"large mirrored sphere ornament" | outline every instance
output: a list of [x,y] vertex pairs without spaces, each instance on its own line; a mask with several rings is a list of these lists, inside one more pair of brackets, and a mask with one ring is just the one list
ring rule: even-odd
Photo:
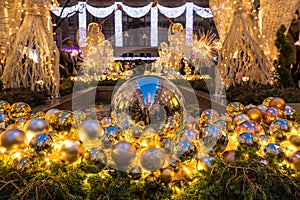
[[135,158],[136,156],[136,148],[130,143],[126,141],[121,141],[116,144],[112,146],[111,153],[111,157],[112,159],[115,163],[121,169],[129,166]]
[[9,152],[17,150],[24,149],[27,145],[27,139],[25,134],[22,130],[16,129],[10,129],[5,131],[0,134],[0,144],[1,148],[5,148],[6,151]]
[[162,123],[167,124],[169,118],[172,117],[175,119],[176,126],[178,124],[176,132],[183,128],[186,117],[186,109],[184,97],[177,87],[171,82],[165,78],[151,75],[144,75],[135,77],[127,81],[123,84],[114,92],[112,101],[111,105],[112,111],[117,116],[121,114],[121,113],[125,113],[130,116],[131,120],[135,121],[135,123],[142,121],[144,122],[145,126],[150,125],[158,127]]
[[27,103],[21,102],[15,102],[10,108],[10,119],[17,123],[24,121],[25,121],[31,118],[31,108]]
[[104,131],[101,125],[100,125],[98,121],[94,120],[85,120],[87,121],[83,121],[79,128],[78,133],[80,139],[83,143],[87,149],[96,148],[98,148],[100,145],[100,138],[103,136],[104,132]]

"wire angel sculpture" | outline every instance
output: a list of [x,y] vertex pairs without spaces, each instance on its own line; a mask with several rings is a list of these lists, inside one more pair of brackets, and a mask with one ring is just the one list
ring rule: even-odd
[[[222,26],[224,24],[230,24],[229,29],[223,29],[224,35],[222,47],[219,53],[218,60],[218,68],[223,81],[223,83],[226,88],[232,85],[245,83],[246,81],[249,85],[253,86],[257,84],[263,84],[265,85],[270,84],[273,65],[269,57],[267,57],[263,49],[263,40],[261,39],[258,27],[258,16],[251,0],[243,1],[245,0],[227,0],[227,6],[231,8],[228,14],[233,16],[227,18],[227,21],[221,20],[221,16],[214,12],[214,18],[219,23],[218,26]],[[218,1],[212,0],[210,4],[215,7],[218,5]]]
[[50,13],[50,6],[53,2],[50,0],[25,0],[25,4],[23,6],[25,16],[20,28],[19,29],[14,40],[10,47],[9,52],[3,74],[1,79],[5,88],[29,88],[32,90],[40,90],[45,89],[57,97],[59,89],[59,53],[53,38]]
[[86,43],[86,47],[82,48],[84,57],[84,61],[83,65],[84,67],[83,71],[85,74],[94,75],[99,75],[104,73],[104,71],[112,71],[115,69],[114,52],[113,48],[111,44],[108,40],[106,40],[104,35],[102,32],[102,26],[97,23],[93,23],[88,24]]

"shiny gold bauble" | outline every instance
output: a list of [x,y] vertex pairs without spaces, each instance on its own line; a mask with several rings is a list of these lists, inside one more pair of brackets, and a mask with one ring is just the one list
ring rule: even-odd
[[279,109],[274,107],[271,107],[269,108],[264,112],[263,117],[263,122],[267,124],[271,124],[273,121],[278,119],[283,116],[283,112]]
[[264,114],[264,113],[268,108],[268,107],[262,104],[258,105],[257,108],[261,110],[263,114]]
[[269,128],[270,135],[274,138],[279,141],[285,140],[288,134],[290,133],[292,126],[289,122],[288,120],[284,119],[277,119],[279,120],[274,120],[271,124]]
[[31,139],[29,144],[31,148],[33,148],[36,152],[47,150],[45,151],[51,150],[53,142],[52,138],[48,135],[44,133],[38,133]]
[[291,135],[293,136],[290,136],[289,140],[292,144],[298,148],[300,147],[300,136],[296,135]]
[[260,122],[263,116],[263,112],[258,108],[256,107],[252,107],[246,110],[246,114],[249,116],[252,121],[256,122]]
[[0,146],[4,148],[5,148],[5,150],[9,152],[11,151],[23,149],[27,146],[27,139],[25,134],[22,130],[16,129],[9,129],[11,130],[7,130],[1,133],[0,138]]
[[113,160],[117,165],[117,166],[122,168],[125,167],[129,166],[136,156],[136,150],[134,146],[130,143],[125,141],[121,141],[116,144],[112,146],[111,152],[111,156]]
[[21,102],[16,102],[18,103],[14,103],[10,108],[10,119],[14,121],[15,122],[21,122],[25,120],[25,121],[31,118],[31,108],[27,103]]
[[54,114],[59,111],[61,110],[54,108],[49,110],[45,113],[45,120],[48,122],[53,121],[51,120],[55,120],[51,118],[54,118]]
[[265,134],[263,127],[259,124],[251,121],[246,121],[240,124],[234,129],[234,133],[238,135],[239,135],[243,133],[249,133],[253,135],[257,135],[257,136]]
[[164,150],[153,147],[143,150],[140,159],[140,161],[143,168],[150,171],[155,171],[162,168],[165,162],[165,154]]
[[182,162],[184,162],[186,163],[194,161],[197,157],[197,148],[193,141],[191,142],[187,140],[182,140],[175,144],[174,149],[174,156]]
[[278,97],[274,97],[269,103],[269,107],[274,107],[279,109],[283,111],[285,110],[286,103],[283,99]]
[[80,111],[75,111],[73,112],[74,120],[76,127],[79,127],[81,123],[85,120],[86,120],[87,116],[85,112],[78,110]]
[[8,102],[1,100],[0,103],[0,112],[4,114],[9,114],[10,110],[10,104]]
[[102,127],[108,127],[112,125],[113,123],[112,118],[110,117],[105,117],[101,119],[101,123]]
[[274,99],[274,97],[269,97],[265,99],[264,100],[262,104],[263,105],[267,107],[270,107],[270,101]]
[[219,120],[219,116],[212,114],[206,114],[208,115],[203,115],[200,117],[198,127],[201,128],[209,125],[214,123],[215,121]]
[[32,138],[33,137],[38,133],[44,133],[48,132],[49,126],[48,122],[47,122],[43,119],[37,118],[27,121],[26,123],[23,130],[25,131],[26,135],[27,138],[30,143],[30,141]]
[[60,131],[70,131],[71,128],[74,124],[74,117],[72,112],[70,111],[65,110],[61,110],[59,111],[54,113],[54,116],[52,116],[49,122],[50,126],[54,128],[55,130]]
[[41,111],[39,111],[35,113],[34,116],[36,118],[45,119],[45,113]]
[[191,142],[198,140],[199,140],[199,131],[195,129],[189,128],[190,129],[185,129],[178,134],[177,138],[180,140],[187,140]]
[[220,126],[214,125],[210,125],[201,129],[201,133],[202,139],[201,139],[203,143],[206,148],[210,148],[214,147],[219,140],[222,136],[222,130],[218,127]]
[[236,126],[240,124],[245,121],[249,121],[250,119],[250,117],[246,114],[237,114],[233,119],[233,124]]
[[296,114],[297,114],[295,108],[294,110],[291,106],[287,105],[285,107],[284,116],[286,119],[291,120],[295,120]]
[[58,154],[59,152],[59,158],[64,162],[68,164],[71,164],[76,162],[80,160],[80,159],[84,154],[84,148],[83,144],[79,141],[75,140],[64,140],[61,145]]
[[206,115],[214,115],[218,117],[220,117],[220,115],[216,110],[212,109],[207,109],[202,112],[200,117],[202,117]]
[[89,149],[94,148],[98,148],[100,145],[100,138],[103,136],[104,132],[103,128],[102,127],[97,120],[87,120],[83,122],[82,123],[79,128],[78,133],[80,140],[84,143],[85,147]]
[[95,162],[97,164],[102,164],[106,165],[107,163],[107,157],[105,152],[100,148],[93,148],[89,150],[88,150],[86,154],[85,153],[85,158],[90,161]]
[[172,182],[172,181],[174,178],[175,173],[173,168],[169,167],[167,167],[162,169],[161,168],[160,175],[160,180],[164,183],[168,184],[168,183]]
[[231,117],[233,117],[237,115],[237,114],[241,114],[244,113],[245,109],[243,105],[244,104],[242,104],[239,102],[233,102],[229,103],[226,107],[226,114],[230,116]]

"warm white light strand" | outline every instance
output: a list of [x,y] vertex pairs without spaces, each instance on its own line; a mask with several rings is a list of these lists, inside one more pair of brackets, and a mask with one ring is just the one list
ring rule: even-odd
[[151,45],[152,47],[156,47],[158,44],[158,11],[157,7],[152,7],[151,10]]

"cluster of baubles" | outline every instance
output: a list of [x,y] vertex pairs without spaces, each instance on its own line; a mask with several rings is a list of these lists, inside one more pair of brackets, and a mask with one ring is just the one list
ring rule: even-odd
[[[296,168],[300,168],[300,127],[295,121],[296,111],[286,104],[283,99],[276,97],[269,97],[259,106],[249,105],[245,106],[238,102],[231,102],[226,108],[226,113],[222,115],[215,110],[211,109],[204,110],[198,118],[190,116],[185,117],[184,127],[180,128],[179,123],[176,116],[169,116],[164,125],[156,126],[146,125],[144,121],[135,122],[127,115],[115,117],[110,116],[97,120],[86,119],[86,114],[81,111],[71,111],[55,109],[48,110],[46,113],[40,112],[33,114],[29,105],[20,101],[11,105],[4,101],[0,101],[0,121],[2,126],[0,136],[0,158],[4,161],[16,164],[20,168],[30,165],[33,159],[40,157],[40,167],[46,167],[54,162],[64,162],[68,164],[72,164],[86,160],[107,165],[118,170],[126,171],[135,179],[144,178],[149,182],[159,180],[165,184],[178,180],[191,180],[191,176],[197,171],[210,168],[210,163],[213,159],[213,153],[217,153],[227,160],[234,162],[235,158],[235,152],[239,145],[256,146],[258,155],[263,158],[266,154],[283,155],[287,163]],[[214,152],[213,148],[220,144],[221,152]]]

